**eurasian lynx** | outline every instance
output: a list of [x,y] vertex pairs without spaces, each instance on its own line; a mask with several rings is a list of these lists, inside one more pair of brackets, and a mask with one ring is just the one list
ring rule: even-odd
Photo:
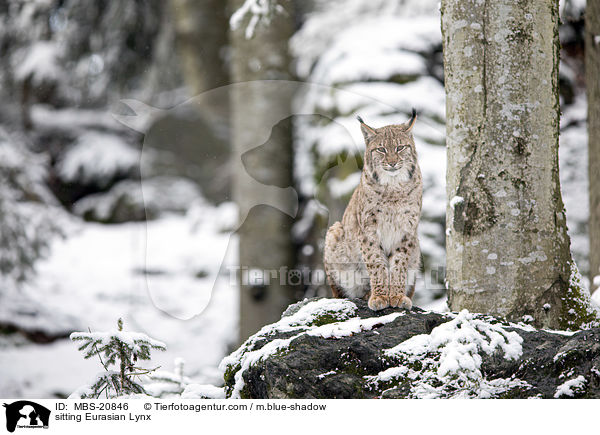
[[[326,234],[324,254],[324,266],[334,297],[367,298],[369,307],[373,310],[380,310],[389,306],[411,308],[416,272],[420,264],[420,250],[417,233],[422,201],[422,179],[411,130],[416,120],[416,112],[413,108],[412,117],[404,124],[387,126],[376,129],[369,127],[358,117],[366,144],[361,180],[353,194],[341,221],[332,225]],[[410,269],[411,273],[408,292],[406,292],[407,276]]]

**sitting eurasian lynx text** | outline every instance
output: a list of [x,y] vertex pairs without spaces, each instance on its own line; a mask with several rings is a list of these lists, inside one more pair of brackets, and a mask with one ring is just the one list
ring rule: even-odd
[[324,266],[334,297],[367,298],[369,307],[373,310],[380,310],[389,306],[411,308],[416,274],[420,264],[420,251],[417,233],[422,201],[422,180],[413,137],[411,131],[416,119],[416,112],[413,108],[411,119],[404,124],[386,126],[381,128],[371,128],[358,118],[366,144],[361,180],[353,194],[341,221],[331,225],[326,236],[324,254]]

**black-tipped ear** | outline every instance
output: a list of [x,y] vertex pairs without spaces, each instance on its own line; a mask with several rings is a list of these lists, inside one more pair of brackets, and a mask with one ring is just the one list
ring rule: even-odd
[[361,125],[361,131],[363,135],[366,142],[369,142],[371,138],[377,134],[376,130],[370,127],[366,124],[365,124],[363,120],[360,116],[356,116]]
[[412,108],[412,113],[411,117],[407,122],[403,124],[405,131],[407,131],[407,132],[411,131],[416,121],[417,117],[417,112],[415,108]]

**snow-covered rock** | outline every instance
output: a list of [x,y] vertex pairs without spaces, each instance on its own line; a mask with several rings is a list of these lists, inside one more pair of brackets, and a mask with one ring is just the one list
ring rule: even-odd
[[507,398],[600,397],[600,328],[576,332],[537,330],[529,325],[509,323],[501,319],[467,312],[453,313],[437,313],[416,308],[410,311],[389,308],[376,313],[369,310],[364,300],[308,299],[289,307],[280,321],[264,327],[221,363],[221,369],[225,371],[225,389],[227,397],[258,398]]

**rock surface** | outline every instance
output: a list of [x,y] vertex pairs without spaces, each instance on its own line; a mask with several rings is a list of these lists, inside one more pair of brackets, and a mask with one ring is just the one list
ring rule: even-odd
[[600,328],[575,332],[537,330],[525,324],[513,324],[497,318],[469,313],[443,313],[427,312],[417,308],[407,311],[389,308],[378,312],[370,311],[363,300],[311,299],[290,306],[279,322],[267,326],[246,341],[239,349],[223,360],[222,367],[225,371],[225,388],[227,397],[258,398],[445,398],[456,397],[489,398],[600,398]]

